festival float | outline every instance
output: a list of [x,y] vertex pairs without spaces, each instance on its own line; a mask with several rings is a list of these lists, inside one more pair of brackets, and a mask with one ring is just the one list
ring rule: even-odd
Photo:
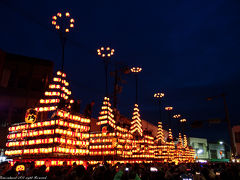
[[[135,74],[136,80],[136,102],[134,106],[132,118],[129,128],[122,127],[115,117],[107,91],[107,79],[109,58],[114,54],[114,49],[101,47],[97,51],[98,55],[102,58],[105,65],[106,83],[106,96],[104,97],[99,116],[96,125],[100,127],[99,133],[90,131],[91,119],[84,116],[73,110],[74,103],[66,76],[63,70],[64,60],[64,52],[62,58],[62,67],[61,71],[57,71],[55,76],[37,105],[27,110],[24,122],[12,125],[9,129],[8,141],[7,141],[5,154],[8,158],[13,159],[12,166],[16,161],[25,162],[29,162],[34,161],[36,166],[46,165],[47,166],[59,166],[66,162],[68,166],[75,162],[79,165],[85,162],[92,164],[101,163],[105,161],[112,164],[119,162],[123,163],[160,162],[177,163],[194,161],[194,150],[187,145],[187,138],[184,134],[184,144],[182,144],[182,138],[179,134],[179,143],[175,146],[172,135],[171,129],[168,130],[168,138],[164,138],[162,122],[159,122],[157,136],[155,137],[143,131],[137,98],[137,75],[142,69],[138,67],[134,67],[130,70]],[[65,14],[59,13],[52,17],[52,23],[57,30],[59,30],[63,51],[66,40],[66,34],[69,33],[69,29],[74,27],[74,19],[70,17],[70,12]],[[59,26],[64,17],[66,19],[62,21],[71,23],[63,28]]]

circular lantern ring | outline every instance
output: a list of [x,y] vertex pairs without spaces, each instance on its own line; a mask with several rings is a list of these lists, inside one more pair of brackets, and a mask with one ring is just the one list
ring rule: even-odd
[[58,14],[57,12],[57,15],[52,17],[52,25],[55,26],[56,29],[62,31],[60,32],[64,32],[68,33],[72,27],[73,28],[74,28],[74,24],[75,20],[74,19],[70,17],[70,13],[68,12],[67,12],[64,14],[63,14],[59,12]]
[[132,73],[138,73],[142,71],[142,68],[138,67],[133,67],[130,69]]
[[109,58],[114,55],[115,50],[110,48],[111,47],[105,47],[107,48],[104,47],[99,48],[101,49],[97,49],[97,54],[103,58],[104,58],[108,57]]
[[163,93],[155,93],[154,96],[154,98],[163,98],[165,94]]

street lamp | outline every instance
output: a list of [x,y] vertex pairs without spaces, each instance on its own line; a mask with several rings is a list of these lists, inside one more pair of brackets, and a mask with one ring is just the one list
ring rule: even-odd
[[198,159],[199,157],[199,155],[203,153],[203,149],[199,149],[198,148],[197,153]]
[[166,95],[163,93],[155,93],[154,96],[155,99],[157,100],[159,108],[159,122],[162,122],[162,118],[161,107],[161,98],[162,98]]
[[139,74],[142,70],[142,68],[138,67],[133,67],[129,70],[131,70],[131,72],[135,74],[136,84],[136,104],[138,104],[138,72]]
[[105,90],[105,94],[107,98],[108,96],[108,66],[111,56],[113,56],[115,51],[115,50],[110,48],[110,47],[102,47],[99,49],[97,49],[97,53],[99,57],[100,56],[103,60],[105,68],[105,84],[106,82]]
[[165,107],[165,109],[168,113],[168,123],[169,129],[172,129],[171,120],[172,119],[171,116],[171,112],[173,109],[173,107]]
[[67,12],[64,14],[63,14],[59,12],[57,15],[52,17],[52,24],[59,33],[61,42],[62,50],[62,62],[61,69],[63,73],[64,67],[64,54],[65,46],[67,38],[67,34],[69,33],[71,28],[74,28],[74,24],[75,20],[74,19],[70,17],[70,13],[68,12]]
[[[218,143],[221,145],[228,146],[229,150],[230,150],[230,159],[231,159],[231,157],[233,154],[232,154],[232,149],[231,149],[231,146],[227,143],[223,141],[219,141]],[[225,149],[226,152],[226,155],[227,155],[227,150]],[[225,148],[225,147],[224,147]]]

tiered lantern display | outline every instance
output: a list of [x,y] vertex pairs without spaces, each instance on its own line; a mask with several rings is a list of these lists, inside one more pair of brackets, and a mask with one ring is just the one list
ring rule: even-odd
[[133,143],[133,148],[132,152],[133,152],[132,158],[137,160],[140,161],[145,161],[149,162],[153,160],[155,158],[154,153],[155,148],[154,141],[154,137],[148,135],[144,135],[141,137],[137,139],[139,140],[134,140]]
[[153,137],[143,133],[142,126],[138,105],[135,105],[130,129],[119,127],[115,121],[109,98],[105,96],[97,125],[101,126],[101,132],[89,132],[90,128],[90,119],[84,117],[79,114],[73,112],[71,107],[74,102],[70,97],[71,92],[68,88],[69,84],[66,80],[66,74],[60,71],[58,71],[48,89],[44,94],[44,98],[40,99],[39,106],[27,111],[26,116],[26,123],[17,124],[9,128],[10,133],[8,136],[7,151],[4,153],[15,161],[21,159],[25,161],[35,160],[37,166],[45,164],[52,166],[61,165],[65,160],[69,166],[74,162],[81,165],[85,159],[92,163],[96,163],[103,160],[109,160],[113,162],[154,162],[193,162],[195,153],[193,149],[188,146],[186,137],[184,134],[184,144],[182,144],[181,135],[176,150],[173,140],[171,129],[169,129],[169,136],[167,141],[164,140],[162,122],[158,123],[158,131],[155,142]]
[[181,133],[179,133],[179,136],[177,145],[175,153],[175,160],[178,164],[178,162],[183,162],[184,156],[183,154],[185,154],[185,150],[184,149],[182,140]]
[[[183,154],[183,160],[181,161],[188,163],[188,162],[192,162],[194,159],[195,151],[188,146],[187,137],[188,136],[184,135],[183,145],[184,149]],[[192,153],[194,153],[193,155],[192,157]]]
[[[50,84],[48,89],[45,93],[44,99],[40,99],[40,106],[35,108],[38,113],[37,122],[31,124],[27,123],[18,124],[11,127],[9,129],[8,141],[6,145],[9,149],[4,153],[12,158],[16,159],[21,156],[22,159],[42,159],[41,163],[45,162],[44,157],[49,161],[51,157],[55,159],[49,162],[52,165],[59,165],[59,158],[68,158],[68,162],[72,162],[69,159],[78,157],[84,160],[86,155],[88,155],[90,120],[77,114],[71,114],[71,105],[74,101],[69,98],[71,91],[66,87],[70,85],[66,80],[66,74],[58,70],[57,76],[53,78],[52,84]],[[79,161],[78,164],[83,163]]]
[[169,129],[168,138],[168,139],[165,144],[165,146],[163,150],[163,154],[167,156],[164,160],[164,162],[174,162],[175,156],[174,157],[175,153],[175,145],[173,141],[173,138],[171,129]]
[[114,124],[116,123],[114,119],[113,110],[111,109],[111,105],[109,101],[109,98],[108,97],[104,97],[104,99],[103,104],[101,109],[99,119],[98,117],[99,121],[98,120],[97,125],[100,125],[103,132],[104,131],[108,131],[112,128],[115,128],[116,125]]
[[[130,130],[132,134],[135,134],[138,136],[142,136],[143,134],[142,125],[140,117],[139,109],[137,104],[134,105],[134,110],[133,114],[132,119]],[[139,133],[137,134],[135,133]]]
[[131,151],[132,147],[132,141],[133,137],[131,133],[125,128],[116,125],[112,111],[111,107],[111,103],[109,102],[109,98],[105,97],[103,103],[103,105],[100,112],[99,120],[96,124],[101,126],[101,132],[94,132],[90,134],[90,155],[96,157],[93,159],[100,160],[100,158],[111,160],[127,158],[131,157],[132,153]]
[[149,160],[153,159],[154,157],[154,148],[155,150],[154,143],[154,137],[147,135],[143,134],[142,126],[142,122],[140,116],[139,109],[137,104],[135,104],[132,118],[130,130],[131,132],[134,136],[133,146],[132,153],[133,153],[132,157],[133,159],[137,159],[138,161]]
[[155,158],[160,162],[164,162],[165,159],[167,159],[167,146],[164,144],[166,143],[164,139],[164,135],[163,131],[162,122],[158,122],[158,129],[156,138],[155,143]]

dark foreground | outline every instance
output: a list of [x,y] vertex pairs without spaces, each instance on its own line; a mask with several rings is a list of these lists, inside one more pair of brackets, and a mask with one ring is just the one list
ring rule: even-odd
[[224,163],[216,163],[200,164],[196,163],[190,164],[182,164],[178,165],[168,164],[117,164],[113,166],[106,163],[103,165],[100,164],[92,166],[90,165],[85,169],[83,165],[78,166],[74,163],[73,166],[65,166],[67,165],[52,167],[48,168],[44,165],[40,167],[35,167],[33,163],[29,163],[25,164],[25,170],[17,172],[16,170],[17,164],[11,167],[9,163],[5,163],[0,165],[0,179],[45,179],[68,180],[131,180],[140,180],[138,179],[147,180],[177,180],[181,179],[186,180],[216,180],[240,180],[240,164]]

